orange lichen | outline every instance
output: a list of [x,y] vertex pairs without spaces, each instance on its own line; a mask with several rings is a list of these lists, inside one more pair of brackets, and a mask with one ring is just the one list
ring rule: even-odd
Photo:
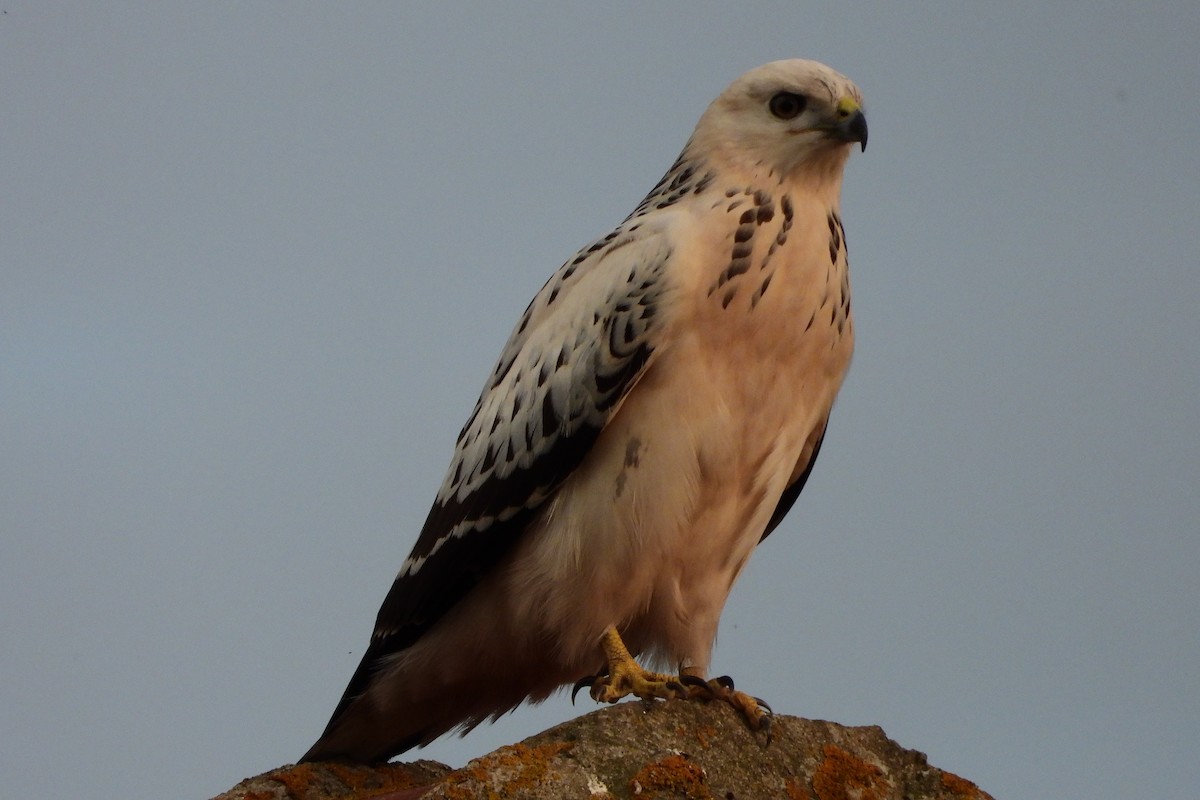
[[530,789],[540,784],[550,768],[550,763],[558,754],[572,746],[568,743],[550,743],[534,747],[518,744],[505,747],[472,762],[443,779],[444,795],[449,800],[471,800],[482,797],[490,800],[518,796],[520,792]]
[[812,796],[807,787],[802,779],[794,777],[790,777],[785,782],[785,789],[788,800],[813,800]]
[[316,778],[312,764],[304,763],[273,775],[272,779],[285,787],[288,797],[301,798],[305,797]]
[[718,732],[717,727],[707,724],[697,726],[694,732],[698,741],[702,749],[708,749],[710,741],[718,736]]
[[366,798],[379,794],[397,792],[418,785],[422,780],[414,775],[402,764],[377,765],[368,767],[327,762],[319,764],[299,764],[270,776],[272,780],[283,786],[289,798],[300,800],[310,795],[316,785],[329,786],[331,777],[356,796]]
[[680,797],[690,800],[712,800],[713,796],[707,784],[707,776],[702,767],[680,754],[675,754],[643,766],[630,780],[631,794],[652,798],[657,796]]
[[956,796],[970,800],[978,800],[985,796],[975,784],[952,773],[942,771],[940,776],[943,787]]
[[813,789],[818,800],[882,800],[890,793],[891,783],[880,768],[861,759],[836,745],[828,744],[823,747],[824,758],[814,772],[812,780]]

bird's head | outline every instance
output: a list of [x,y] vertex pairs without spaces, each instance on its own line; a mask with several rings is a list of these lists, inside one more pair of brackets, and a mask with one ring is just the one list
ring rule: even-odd
[[819,62],[795,59],[772,62],[747,72],[732,83],[708,108],[697,125],[692,144],[740,168],[773,172],[780,177],[800,177],[801,172],[837,180],[852,144],[857,143],[865,150],[868,135],[860,90],[846,77]]

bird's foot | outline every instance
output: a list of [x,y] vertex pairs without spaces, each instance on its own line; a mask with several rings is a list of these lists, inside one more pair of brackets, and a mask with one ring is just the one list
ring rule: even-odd
[[575,683],[571,695],[572,702],[580,690],[586,687],[592,699],[598,702],[614,703],[623,698],[632,695],[644,700],[659,699],[688,699],[725,702],[743,717],[751,731],[766,731],[768,744],[771,738],[771,720],[773,713],[768,705],[762,700],[735,689],[732,679],[727,676],[706,680],[684,668],[678,676],[653,672],[642,667],[630,654],[615,629],[610,627],[601,640],[607,663],[607,670],[597,675],[584,677]]
[[689,697],[706,701],[717,701],[726,703],[742,716],[751,730],[765,732],[768,744],[771,739],[771,725],[773,713],[770,707],[764,700],[735,689],[733,681],[729,676],[723,676],[707,680],[684,673],[678,679],[689,689]]
[[572,702],[580,690],[587,687],[593,700],[597,702],[614,703],[625,697],[632,695],[643,700],[685,698],[691,697],[691,690],[682,683],[680,677],[649,671],[642,667],[628,652],[615,629],[610,628],[605,634],[602,643],[608,664],[606,670],[596,675],[583,677],[574,685],[571,696]]
[[591,698],[597,702],[614,703],[631,695],[643,700],[685,698],[691,697],[690,690],[682,684],[676,676],[652,672],[644,669],[635,662],[631,662],[633,669],[623,666],[615,672],[607,672],[592,676],[586,676],[575,684],[572,691],[572,700],[581,689],[587,687]]

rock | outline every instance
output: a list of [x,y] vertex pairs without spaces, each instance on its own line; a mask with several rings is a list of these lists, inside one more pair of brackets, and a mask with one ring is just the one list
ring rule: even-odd
[[332,762],[301,764],[282,767],[242,781],[229,791],[217,796],[214,800],[346,800],[364,798],[386,798],[390,800],[416,800],[439,780],[452,772],[452,768],[439,762],[423,760],[409,763],[393,763],[365,766]]
[[706,800],[992,800],[970,781],[928,765],[925,754],[900,747],[876,727],[845,727],[835,723],[775,716],[769,744],[764,733],[752,733],[737,714],[724,704],[674,701],[650,704],[627,702],[593,712],[481,757],[456,770],[428,761],[367,767],[332,764],[309,764],[277,770],[244,782],[216,800],[319,800],[372,798],[379,800],[464,800],[468,798],[542,800],[585,798],[592,800],[660,800],[664,798]]

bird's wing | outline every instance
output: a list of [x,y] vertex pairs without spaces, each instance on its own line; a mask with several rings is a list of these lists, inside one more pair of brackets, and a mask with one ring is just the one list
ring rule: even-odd
[[811,433],[794,468],[788,484],[780,498],[760,539],[760,543],[767,538],[782,521],[800,495],[813,469],[823,441],[828,421],[827,418],[818,428]]
[[666,286],[664,275],[671,253],[666,230],[642,222],[618,229],[566,262],[537,294],[516,327],[458,440],[449,470],[413,550],[402,567],[380,609],[372,641],[331,722],[366,687],[380,659],[410,646],[462,597],[509,551],[539,508],[572,473],[652,359],[661,342]]

